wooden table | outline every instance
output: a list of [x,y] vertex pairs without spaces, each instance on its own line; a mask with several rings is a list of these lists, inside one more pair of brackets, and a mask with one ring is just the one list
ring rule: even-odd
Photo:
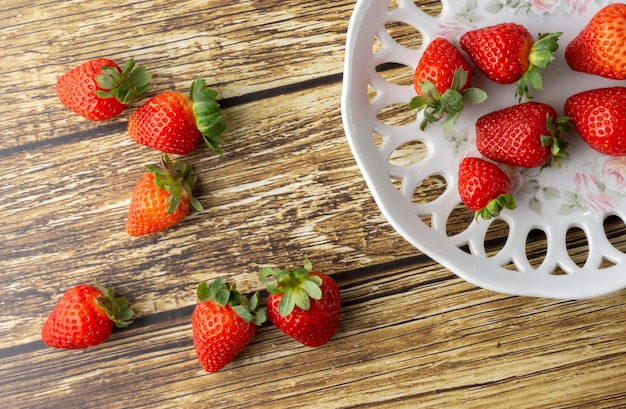
[[[353,159],[342,128],[340,102],[346,30],[355,1],[155,1],[77,2],[5,0],[0,15],[1,109],[0,136],[1,247],[0,402],[11,408],[107,408],[272,407],[566,408],[626,407],[626,291],[588,300],[566,301],[511,296],[480,289],[462,280],[411,246],[390,227],[376,206]],[[129,140],[125,123],[137,104],[116,119],[94,124],[68,111],[58,102],[54,86],[59,75],[96,55],[123,61],[132,56],[153,74],[153,93],[174,89],[187,92],[190,83],[201,74],[218,91],[229,125],[221,158],[202,147],[184,158],[194,166],[200,178],[196,194],[206,208],[171,230],[133,239],[123,229],[132,190],[146,163],[158,162],[159,153]],[[298,265],[305,256],[337,281],[342,292],[342,314],[335,338],[319,349],[303,347],[266,323],[252,342],[235,361],[216,374],[204,373],[196,358],[191,339],[191,320],[197,284],[223,275],[245,293],[262,290],[257,273],[262,266]],[[53,349],[41,343],[40,330],[50,310],[67,287],[97,279],[128,299],[137,316],[133,324],[97,347],[75,351]],[[438,1],[417,1],[426,10],[438,12]],[[573,240],[573,250],[584,251],[585,242]]]

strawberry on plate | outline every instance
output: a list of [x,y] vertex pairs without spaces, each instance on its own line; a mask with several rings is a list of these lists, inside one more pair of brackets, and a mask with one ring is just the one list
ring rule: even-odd
[[311,263],[306,259],[304,267],[280,269],[265,267],[261,270],[260,280],[266,287],[270,294],[267,303],[267,314],[272,323],[283,332],[306,346],[313,347],[318,347],[327,343],[335,333],[338,325],[341,303],[339,288],[334,280],[326,274],[313,271]]
[[489,79],[499,84],[511,84],[517,82],[517,86],[515,96],[520,102],[523,97],[532,98],[529,87],[538,90],[543,88],[541,70],[549,65],[554,59],[554,53],[558,48],[558,40],[562,32],[539,34],[537,42],[523,25],[508,22],[481,28],[469,31],[463,34],[460,39],[461,48],[465,51],[478,69]]
[[96,282],[92,285],[81,284],[68,289],[60,298],[44,324],[41,334],[43,342],[51,347],[69,349],[80,349],[97,345],[107,340],[110,336],[114,326],[121,328],[127,327],[131,322],[133,312],[127,305],[126,298],[115,298],[113,288],[104,288]]
[[435,38],[425,49],[414,72],[413,80],[415,90],[418,95],[409,101],[409,109],[425,113],[419,129],[424,130],[429,123],[436,122],[445,117],[446,118],[441,124],[446,131],[450,131],[454,123],[462,112],[464,102],[473,103],[483,102],[487,97],[486,93],[479,89],[471,87],[472,74],[468,63],[453,43],[444,38]]
[[514,197],[511,193],[511,183],[506,173],[495,164],[481,158],[473,157],[464,157],[459,165],[458,174],[458,192],[463,203],[471,210],[475,211],[477,220],[480,217],[486,220],[498,216],[503,208],[516,209],[516,202]]
[[224,116],[216,99],[218,92],[206,87],[205,79],[199,78],[191,84],[189,96],[177,91],[167,91],[155,95],[133,113],[128,122],[128,133],[135,142],[145,145],[165,153],[180,154],[187,154],[193,151],[204,141],[207,146],[216,153],[221,153],[220,145],[224,143],[221,135],[225,129]]
[[566,61],[572,70],[617,80],[626,80],[626,4],[617,3],[606,6],[596,13],[589,22],[573,40],[567,46],[565,52]]
[[481,116],[476,123],[476,147],[482,155],[494,161],[527,168],[538,167],[550,167],[553,159],[556,167],[560,167],[561,160],[570,159],[566,149],[568,143],[562,139],[561,133],[569,131],[570,124],[567,117],[558,117],[554,108],[548,104],[530,101],[518,104]]
[[119,115],[129,104],[141,100],[146,92],[150,87],[149,83],[151,78],[143,66],[136,67],[133,59],[128,60],[121,69],[113,60],[106,58],[95,58],[74,68],[59,78],[56,85],[56,90],[59,100],[70,110],[92,121],[98,121],[110,119]]
[[600,153],[612,156],[621,156],[626,155],[626,87],[619,87],[615,86],[584,91],[568,97],[564,106],[565,115],[569,117],[575,129],[586,143]]
[[131,199],[125,227],[126,232],[132,236],[140,236],[157,232],[178,224],[188,213],[191,207],[197,211],[204,211],[203,207],[193,195],[192,190],[197,178],[193,173],[192,167],[181,160],[172,161],[167,154],[162,154],[162,166],[152,165],[145,165],[148,172],[144,173],[135,186]]
[[198,302],[192,315],[192,324],[193,344],[198,359],[204,369],[208,372],[217,372],[237,357],[253,338],[256,332],[256,328],[264,323],[266,319],[263,309],[258,306],[259,296],[257,292],[249,299],[242,295],[232,286],[221,278],[217,278],[209,286],[204,282],[200,283],[197,289]]

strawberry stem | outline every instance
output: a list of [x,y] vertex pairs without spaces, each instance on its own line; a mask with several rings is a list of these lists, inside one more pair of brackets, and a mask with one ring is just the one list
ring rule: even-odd
[[541,166],[541,169],[551,167],[553,160],[557,169],[560,169],[561,164],[561,160],[569,160],[570,158],[569,153],[565,150],[569,144],[562,137],[562,133],[569,133],[572,127],[569,116],[562,116],[555,119],[548,115],[546,119],[546,126],[549,132],[549,135],[540,135],[542,146],[550,146],[551,156],[547,162]]
[[96,76],[96,81],[101,90],[95,90],[94,93],[101,98],[116,98],[121,104],[128,105],[134,102],[141,100],[146,92],[150,89],[151,74],[147,73],[144,66],[135,67],[135,62],[131,57],[123,66],[121,72],[116,67],[110,66],[101,66],[102,74]]
[[222,307],[228,305],[232,307],[236,314],[246,322],[252,322],[258,326],[262,325],[266,320],[265,312],[259,305],[259,292],[254,293],[249,299],[237,291],[234,285],[224,281],[222,277],[218,277],[209,285],[202,281],[198,286],[196,291],[198,299],[203,302],[209,300]]
[[133,311],[128,306],[127,301],[124,297],[115,298],[113,288],[107,288],[101,285],[95,279],[94,283],[94,287],[102,293],[102,296],[97,297],[95,300],[98,306],[104,310],[107,315],[114,323],[119,328],[124,328],[128,326],[132,323]]
[[193,167],[181,160],[172,161],[168,154],[163,154],[161,160],[162,166],[151,164],[145,166],[148,171],[154,175],[154,184],[159,188],[165,190],[169,193],[168,204],[168,213],[173,213],[179,206],[184,190],[190,201],[190,205],[194,210],[202,212],[204,209],[202,205],[193,195],[192,191],[197,179],[193,172]]
[[207,146],[216,153],[221,154],[221,146],[224,142],[221,135],[227,127],[224,121],[225,117],[219,105],[215,100],[218,95],[216,91],[206,87],[205,79],[199,78],[192,83],[189,94],[190,99],[193,101],[193,110],[197,127],[200,131]]
[[498,216],[504,208],[512,210],[516,208],[516,202],[515,197],[511,194],[502,194],[497,197],[493,199],[483,208],[476,212],[476,220],[480,217],[485,220],[489,220],[490,219]]
[[460,91],[466,82],[468,74],[462,67],[458,67],[454,72],[451,87],[444,92],[443,94],[439,92],[431,81],[423,81],[420,85],[423,95],[413,97],[407,106],[411,110],[416,110],[423,113],[424,117],[420,124],[420,130],[424,130],[429,123],[437,122],[445,117],[441,125],[446,132],[451,132],[454,124],[459,117],[464,107],[464,103],[480,103],[487,99],[487,94],[482,90],[478,88],[469,88],[461,92]]
[[262,268],[260,274],[260,282],[265,285],[270,294],[283,294],[278,306],[279,314],[283,317],[287,316],[293,311],[296,306],[305,311],[310,310],[310,299],[320,300],[322,296],[321,287],[322,281],[319,276],[310,274],[312,270],[312,265],[308,259],[305,258],[304,267],[294,268],[289,267],[282,269],[267,267]]
[[534,98],[530,92],[529,87],[536,90],[543,90],[543,85],[541,73],[541,69],[546,68],[554,59],[554,53],[559,47],[558,41],[563,32],[554,32],[556,33],[539,34],[538,39],[531,48],[529,56],[529,67],[518,82],[515,95],[519,103],[525,97],[529,99]]

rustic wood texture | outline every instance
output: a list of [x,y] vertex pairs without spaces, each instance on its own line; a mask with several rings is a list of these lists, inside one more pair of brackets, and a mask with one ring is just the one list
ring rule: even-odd
[[[342,130],[340,100],[346,30],[355,2],[343,0],[184,1],[46,2],[35,6],[27,1],[7,0],[0,11],[0,156],[2,160],[0,218],[1,311],[0,332],[0,400],[10,408],[185,408],[189,407],[320,408],[366,407],[473,408],[611,408],[626,407],[626,291],[580,302],[509,296],[481,289],[461,280],[404,241],[381,216],[356,166]],[[193,214],[175,228],[143,238],[128,238],[123,228],[132,189],[145,164],[158,161],[159,153],[129,140],[125,122],[136,105],[115,120],[92,124],[65,109],[58,101],[53,87],[61,73],[97,55],[122,61],[132,56],[154,74],[152,94],[174,88],[186,92],[192,80],[201,75],[218,91],[229,123],[223,157],[201,148],[186,157],[200,176],[197,194],[207,211]],[[303,347],[266,323],[241,355],[217,374],[202,371],[191,343],[191,314],[196,302],[196,284],[223,275],[245,293],[262,290],[256,275],[262,266],[298,264],[304,255],[336,279],[342,292],[342,315],[336,336],[319,350]],[[56,350],[41,343],[40,328],[60,295],[70,286],[97,279],[128,298],[137,315],[134,323],[99,346],[81,351]],[[606,232],[615,246],[626,252],[623,222],[610,220]],[[589,253],[584,235],[571,234],[571,256],[582,264]],[[496,252],[506,239],[506,228],[495,224],[487,240],[489,251]],[[408,47],[419,43],[419,36],[389,26]],[[539,237],[528,250],[539,264],[545,252]],[[383,68],[385,76],[407,81],[407,73],[396,67]],[[442,8],[438,1],[414,1],[434,15]],[[432,180],[421,192],[421,196],[437,193],[440,181]],[[468,216],[461,211],[449,230],[461,229]],[[404,161],[402,151],[393,160]]]

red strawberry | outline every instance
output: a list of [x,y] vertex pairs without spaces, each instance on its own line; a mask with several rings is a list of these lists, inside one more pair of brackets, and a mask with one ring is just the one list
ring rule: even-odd
[[220,136],[227,126],[223,123],[224,117],[219,105],[215,100],[217,92],[206,87],[204,79],[200,78],[192,83],[188,97],[177,91],[170,91],[157,94],[136,110],[130,118],[128,124],[128,133],[134,141],[166,153],[181,154],[188,154],[197,148],[203,140],[215,153],[221,153],[220,145],[224,143]]
[[564,111],[571,121],[576,130],[587,144],[600,153],[613,156],[621,156],[626,155],[626,87],[611,87],[585,91],[571,96],[565,102]]
[[467,157],[461,161],[458,171],[458,190],[462,201],[468,208],[476,212],[476,217],[481,217],[486,220],[498,216],[503,208],[515,209],[516,205],[515,199],[511,192],[511,184],[508,176],[496,165],[481,158]]
[[562,33],[540,34],[536,43],[532,36],[524,26],[513,23],[503,23],[466,32],[461,36],[460,41],[461,48],[467,53],[474,64],[487,78],[499,84],[511,84],[517,81],[516,96],[520,101],[522,97],[532,98],[528,87],[539,90],[543,88],[540,70],[550,64],[554,59],[554,53],[558,48],[558,40]]
[[42,339],[45,344],[55,348],[78,349],[97,345],[107,340],[111,334],[114,325],[120,328],[127,327],[131,322],[133,311],[128,307],[125,298],[115,298],[113,288],[104,288],[96,282],[93,286],[89,285],[78,285],[67,290],[59,300],[47,319],[42,329]]
[[261,270],[261,282],[265,284],[270,293],[267,303],[267,310],[268,316],[275,326],[285,333],[304,345],[311,347],[318,347],[327,343],[337,330],[341,303],[339,289],[335,281],[327,275],[320,272],[313,272],[311,263],[306,259],[304,268],[293,269],[289,268],[283,270],[266,267]]
[[560,167],[560,160],[570,158],[565,149],[568,143],[562,139],[561,132],[567,131],[569,123],[567,117],[558,117],[554,108],[549,105],[538,102],[526,102],[486,114],[476,121],[476,144],[480,153],[491,160],[502,163],[529,168],[538,166],[547,167],[551,166],[553,157],[557,167]]
[[173,226],[181,221],[187,214],[191,208],[198,211],[203,211],[203,207],[192,194],[192,190],[197,178],[193,175],[191,166],[180,160],[172,162],[168,155],[164,154],[162,160],[162,166],[146,165],[148,172],[141,177],[135,187],[132,195],[125,228],[127,233],[132,236],[139,236],[154,233]]
[[457,48],[449,40],[442,38],[435,38],[426,48],[414,72],[414,88],[418,95],[409,102],[409,109],[416,109],[424,112],[424,118],[420,125],[420,129],[424,130],[428,123],[437,122],[445,116],[446,120],[442,121],[442,127],[449,132],[461,113],[464,102],[479,103],[485,100],[487,96],[481,89],[471,88],[472,73],[468,64]]
[[198,302],[192,315],[193,344],[199,361],[204,369],[208,372],[217,372],[236,357],[247,345],[255,335],[257,326],[261,325],[266,319],[263,309],[258,307],[258,292],[248,299],[236,291],[235,287],[218,278],[208,286],[205,282],[200,283],[197,290]]
[[565,59],[572,70],[618,80],[626,79],[626,4],[617,3],[608,5],[595,14],[587,25],[568,45],[565,51]]
[[146,73],[144,66],[134,68],[135,62],[130,58],[121,69],[114,61],[107,58],[97,58],[86,62],[68,72],[59,78],[56,85],[56,90],[58,97],[63,104],[72,111],[90,120],[95,121],[110,119],[118,115],[131,103],[140,100],[149,88],[150,74]]

